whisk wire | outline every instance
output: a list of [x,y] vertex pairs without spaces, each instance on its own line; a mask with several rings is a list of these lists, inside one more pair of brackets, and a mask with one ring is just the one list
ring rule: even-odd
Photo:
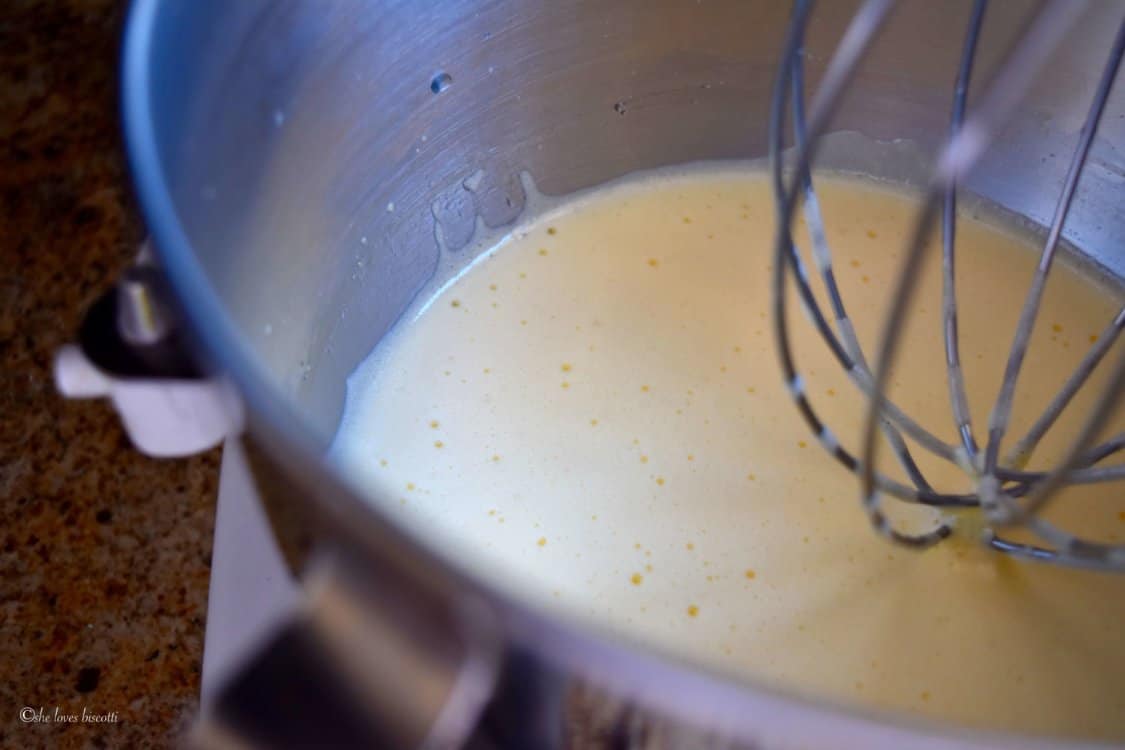
[[[951,180],[946,188],[942,207],[943,277],[942,295],[943,326],[947,371],[947,381],[954,421],[963,446],[971,462],[979,452],[973,433],[960,355],[955,276],[956,180]],[[978,43],[988,0],[975,0],[971,14],[954,89],[954,96],[950,125],[950,138],[955,137],[960,130],[964,119],[966,100]]]
[[[1009,453],[1006,463],[1010,466],[1025,467],[1039,442],[1089,378],[1108,352],[1112,347],[1125,324],[1125,307],[1122,308],[1114,318],[1099,335],[1076,369],[1049,403],[1043,413]],[[1110,448],[1111,453],[1121,449],[1121,444]]]
[[[869,368],[837,285],[821,212],[812,181],[811,170],[805,170],[799,176],[803,191],[803,206],[815,264],[820,273],[835,315],[835,322],[845,351],[852,360],[856,369],[864,374],[865,378],[870,379]],[[798,49],[792,60],[792,103],[794,142],[796,149],[805,146],[803,48]],[[883,419],[881,428],[896,457],[917,489],[924,490],[933,489],[922,473],[900,433],[889,420]]]

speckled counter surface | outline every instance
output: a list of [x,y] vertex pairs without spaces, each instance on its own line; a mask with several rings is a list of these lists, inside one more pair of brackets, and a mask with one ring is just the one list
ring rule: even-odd
[[[0,7],[0,666],[0,747],[156,747],[168,745],[189,726],[197,705],[218,465],[218,452],[184,461],[156,461],[133,452],[106,403],[62,401],[53,390],[50,373],[52,353],[72,336],[83,312],[134,254],[143,232],[127,188],[117,117],[116,64],[124,0],[13,0]],[[78,723],[24,721],[42,709],[45,716],[77,715]],[[83,723],[86,714],[116,714],[117,723]]]

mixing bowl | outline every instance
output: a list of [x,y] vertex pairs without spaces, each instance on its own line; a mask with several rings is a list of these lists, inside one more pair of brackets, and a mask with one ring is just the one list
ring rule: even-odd
[[[260,745],[352,743],[385,746],[545,747],[587,741],[596,746],[864,747],[1029,746],[1050,741],[984,734],[845,709],[714,674],[627,641],[575,616],[538,609],[463,571],[433,540],[398,527],[379,511],[380,499],[362,497],[323,458],[343,410],[345,378],[384,336],[436,268],[440,252],[478,252],[474,234],[525,219],[525,172],[544,194],[560,196],[645,169],[698,161],[762,158],[769,101],[789,10],[785,3],[740,0],[583,2],[343,0],[326,4],[307,0],[134,0],[125,34],[122,103],[127,149],[138,196],[172,297],[199,362],[234,383],[244,403],[259,477],[279,539],[308,589],[308,604],[232,679],[196,736],[218,746],[238,735]],[[905,181],[920,172],[947,132],[951,89],[970,3],[903,2],[865,60],[831,128],[885,146],[875,160],[839,148],[821,163]],[[1031,92],[964,187],[1040,226],[1049,220],[1091,94],[1124,5],[1100,1],[1090,9],[1048,61]],[[1125,276],[1125,91],[1110,102],[1065,233],[1075,250],[1112,275]],[[857,4],[833,1],[817,9],[808,33],[808,77],[814,87]],[[979,54],[978,81],[997,66],[1034,4],[1007,2],[990,9]]]

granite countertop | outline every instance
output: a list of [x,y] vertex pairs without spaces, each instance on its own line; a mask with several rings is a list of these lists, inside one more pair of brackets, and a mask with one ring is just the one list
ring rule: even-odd
[[[19,0],[0,7],[0,405],[0,673],[0,747],[147,747],[168,745],[189,726],[197,705],[218,468],[218,452],[187,460],[160,461],[134,453],[107,403],[64,401],[53,390],[50,367],[54,350],[72,338],[84,310],[105,289],[134,254],[143,231],[128,190],[117,116],[116,66],[124,0]],[[78,723],[22,721],[23,708],[78,715]],[[82,723],[81,713],[116,714],[117,723]]]

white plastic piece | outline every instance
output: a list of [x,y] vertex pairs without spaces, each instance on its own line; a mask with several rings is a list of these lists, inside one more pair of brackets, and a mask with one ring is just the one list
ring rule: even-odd
[[270,635],[299,605],[302,592],[288,570],[264,509],[262,499],[240,440],[232,439],[224,443],[219,482],[199,700],[205,712],[211,708],[221,686],[260,648]]
[[68,398],[110,398],[131,441],[140,452],[155,457],[178,457],[192,455],[210,449],[228,437],[242,433],[244,419],[241,399],[227,379],[221,377],[195,380],[151,379],[117,379],[98,370],[75,345],[65,345],[56,355],[54,373],[57,389]]
[[64,345],[57,353],[54,368],[56,387],[66,398],[93,398],[107,395],[111,388],[111,381],[87,360],[79,347],[72,344]]

